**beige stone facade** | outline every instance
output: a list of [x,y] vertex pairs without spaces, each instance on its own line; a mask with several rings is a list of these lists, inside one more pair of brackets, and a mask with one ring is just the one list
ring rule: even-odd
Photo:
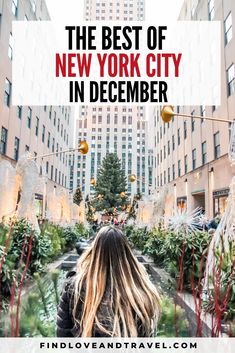
[[[156,142],[155,146],[157,173],[156,171],[156,180],[159,192],[162,186],[168,184],[172,189],[171,197],[166,205],[166,213],[171,213],[173,206],[186,207],[191,211],[198,206],[203,208],[210,219],[218,212],[223,213],[225,208],[231,180],[235,174],[235,170],[228,159],[228,153],[230,130],[229,124],[188,118],[175,117],[170,124],[165,124],[161,121],[159,109],[155,108],[154,115],[156,126]],[[221,106],[217,107],[202,106],[192,107],[174,107],[177,112],[193,115],[210,116],[228,119],[232,122],[235,118],[235,77],[234,73],[235,55],[235,0],[186,0],[183,5],[180,15],[180,20],[191,20],[195,21],[206,20],[221,20],[222,37],[221,56],[222,60],[221,73]]]
[[[19,20],[49,20],[49,14],[44,0],[39,1],[29,0],[0,0],[0,160],[7,159],[14,167],[18,159],[28,151],[34,156],[38,156],[58,151],[62,151],[72,147],[73,141],[73,126],[74,114],[70,107],[56,107],[52,106],[44,107],[12,106],[12,63],[12,58],[14,54],[14,39],[12,36],[12,21]],[[56,156],[37,160],[41,174],[44,174],[46,178],[46,193],[43,186],[35,196],[38,201],[38,210],[39,214],[43,212],[42,200],[46,198],[42,194],[48,195],[55,192],[59,195],[67,191],[69,184],[69,159],[68,155],[61,154]]]

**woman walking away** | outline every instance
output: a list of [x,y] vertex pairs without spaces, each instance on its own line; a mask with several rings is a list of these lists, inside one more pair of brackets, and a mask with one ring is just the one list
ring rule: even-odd
[[84,253],[78,261],[76,273],[71,276],[66,283],[63,290],[57,316],[57,337],[151,337],[154,333],[159,316],[160,304],[160,299],[157,290],[150,280],[143,265],[139,263],[133,254],[130,248],[127,240],[121,230],[112,226],[105,226],[98,233],[90,248]]

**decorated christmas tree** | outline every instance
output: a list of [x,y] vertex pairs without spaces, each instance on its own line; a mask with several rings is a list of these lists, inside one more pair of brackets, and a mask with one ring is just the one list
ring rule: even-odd
[[73,198],[73,203],[77,205],[78,206],[79,206],[83,199],[82,194],[82,193],[79,187],[78,187],[75,192]]
[[125,210],[129,203],[128,197],[126,195],[127,183],[127,179],[125,175],[124,171],[121,166],[121,162],[117,155],[113,153],[109,153],[103,160],[100,168],[98,172],[97,182],[95,188],[96,196],[95,207],[97,211],[102,212],[108,215],[115,215],[119,212]]

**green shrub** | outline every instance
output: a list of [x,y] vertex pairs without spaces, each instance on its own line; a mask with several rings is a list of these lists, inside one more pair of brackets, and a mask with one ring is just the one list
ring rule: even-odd
[[[27,276],[32,276],[35,272],[39,273],[43,271],[45,264],[47,264],[67,250],[72,248],[81,235],[79,234],[78,230],[79,229],[85,233],[86,230],[80,224],[79,228],[67,228],[65,229],[59,226],[48,223],[43,224],[41,231],[41,233],[34,231],[28,221],[24,219],[18,220],[11,226],[6,226],[0,223],[0,263],[2,263],[0,278],[1,291],[0,295],[3,300],[3,306],[7,306],[7,302],[11,293],[11,289],[15,278],[16,280],[16,286],[18,286],[22,272],[25,267],[31,236],[32,238],[32,245]],[[8,247],[6,250],[7,238],[8,240]]]
[[167,234],[167,233],[161,230],[155,229],[150,233],[148,238],[144,246],[144,253],[145,253],[153,258],[154,262],[161,267],[163,266],[167,257],[167,253],[165,245]]
[[127,237],[132,246],[142,251],[144,251],[145,245],[149,237],[149,233],[150,234],[147,228],[148,227],[140,228],[135,228],[132,226],[126,226],[124,230]]
[[[223,319],[227,321],[234,321],[235,317],[235,242],[230,241],[228,251],[225,251],[223,244],[221,249],[217,248],[215,251],[215,266],[213,270],[214,274],[214,280],[211,275],[209,279],[210,283],[210,288],[207,299],[204,300],[203,306],[206,311],[212,314],[216,314],[216,309],[217,311],[219,307]],[[214,288],[216,283],[216,289]],[[234,324],[233,327],[234,330]]]
[[93,235],[91,230],[86,227],[85,226],[83,223],[76,223],[75,228],[74,226],[74,230],[78,237],[78,239],[81,237],[87,239],[92,235]]
[[75,229],[71,228],[72,227],[68,227],[63,230],[63,232],[64,244],[65,248],[70,249],[68,248],[74,247],[75,243],[79,240],[79,236],[76,232]]
[[6,243],[9,230],[9,227],[8,227],[2,223],[0,223],[0,246],[3,246],[4,247]]
[[[12,229],[11,242],[11,246],[7,255],[8,257],[12,257],[18,259],[18,265],[21,258],[22,252],[24,248],[24,253],[22,265],[24,266],[27,256],[29,248],[30,237],[32,237],[32,246],[30,258],[29,271],[30,275],[43,269],[43,265],[48,262],[48,258],[49,258],[52,250],[52,246],[50,238],[45,234],[40,234],[32,229],[30,224],[26,220],[22,219],[23,220],[16,221]],[[16,269],[18,266],[16,263]]]
[[192,290],[192,281],[194,282],[195,288],[198,286],[204,272],[208,249],[211,239],[211,235],[202,232],[185,234],[162,229],[156,229],[152,231],[148,231],[147,228],[141,228],[137,229],[132,226],[126,226],[125,231],[126,235],[132,246],[151,256],[159,267],[164,267],[173,278],[181,278],[183,287],[188,290]]
[[0,246],[0,261],[1,265],[0,276],[0,289],[1,287],[0,294],[0,300],[2,299],[9,298],[10,296],[12,284],[16,276],[16,268],[15,270],[16,257],[12,256],[6,256],[4,247]]
[[[191,290],[191,285],[192,279],[196,288],[198,284],[199,280],[203,275],[206,263],[208,248],[211,240],[211,236],[207,233],[198,232],[200,233],[192,233],[187,235],[180,234],[168,233],[164,245],[166,256],[166,262],[167,266],[166,269],[170,270],[171,274],[174,277],[183,276],[183,284],[185,289]],[[180,268],[182,265],[181,272],[180,274]]]
[[180,307],[178,305],[174,304],[172,300],[166,297],[165,296],[162,300],[160,321],[159,321],[157,329],[157,336],[164,337],[189,337],[189,323],[187,319],[185,311]]
[[42,227],[41,232],[42,236],[49,238],[51,242],[51,251],[48,256],[52,259],[57,257],[62,254],[65,247],[66,241],[63,235],[63,229],[60,227],[56,225],[49,223],[45,223]]

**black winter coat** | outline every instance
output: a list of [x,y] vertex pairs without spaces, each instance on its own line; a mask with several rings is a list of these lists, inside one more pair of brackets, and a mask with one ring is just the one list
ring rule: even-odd
[[[64,287],[62,291],[60,302],[58,307],[57,316],[57,337],[77,337],[81,336],[80,328],[78,323],[74,322],[73,315],[73,304],[74,282],[74,277],[76,273],[73,271],[68,274]],[[104,298],[100,306],[99,315],[98,313],[99,320],[107,329],[112,330],[112,323],[107,320],[110,315],[108,309],[107,300],[108,299]],[[102,332],[100,332],[98,328],[94,326],[94,329],[92,335],[94,337],[105,337],[106,335]],[[77,317],[80,321],[82,310],[83,300],[81,299],[77,309]],[[138,327],[138,337],[146,337],[142,326],[140,321]]]

